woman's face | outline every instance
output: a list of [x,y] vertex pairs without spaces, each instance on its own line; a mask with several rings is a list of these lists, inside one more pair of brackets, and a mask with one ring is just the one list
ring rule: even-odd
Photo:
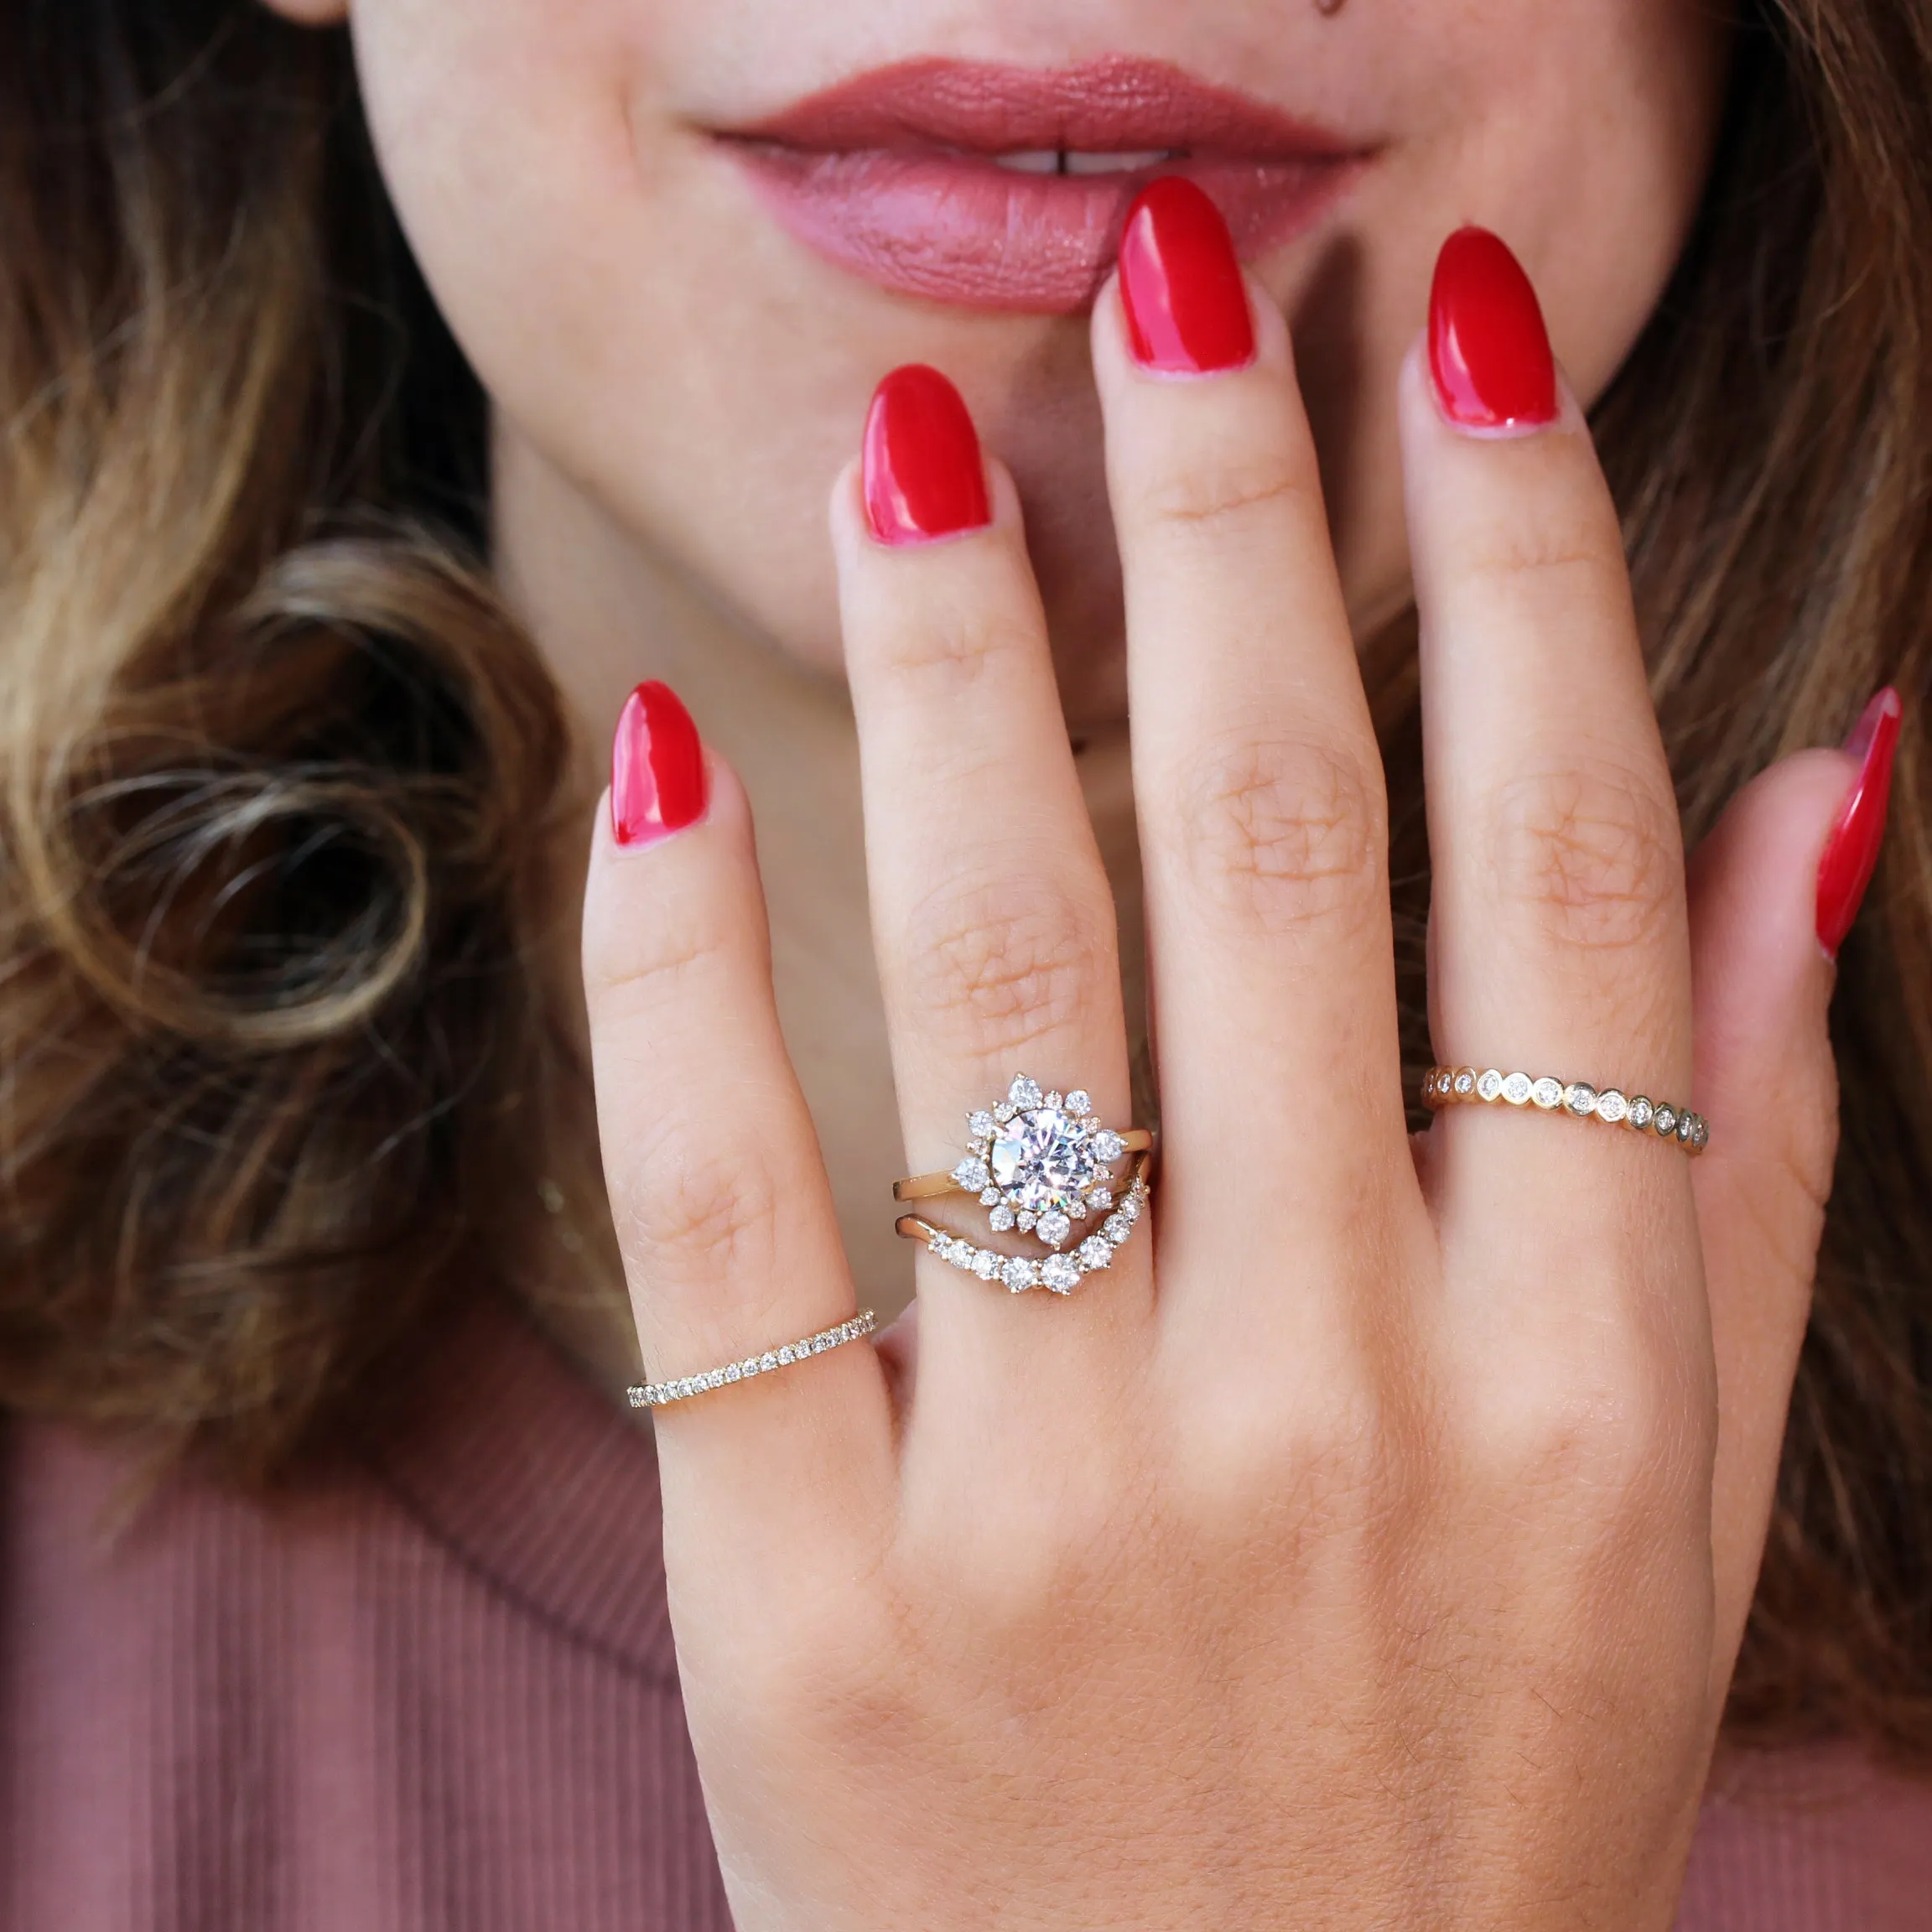
[[688,574],[802,660],[835,669],[839,654],[823,504],[880,376],[906,361],[937,364],[959,382],[989,443],[1016,472],[1074,720],[1117,714],[1122,703],[1118,590],[1083,316],[1125,202],[1151,169],[1196,172],[1227,210],[1246,257],[1289,316],[1323,459],[1338,550],[1358,628],[1392,610],[1407,589],[1393,415],[1394,370],[1422,319],[1436,248],[1463,221],[1498,230],[1532,273],[1571,381],[1587,400],[1607,382],[1658,299],[1694,210],[1722,94],[1725,29],[1705,0],[352,0],[368,111],[395,200],[432,285],[498,408],[500,427],[648,553]]

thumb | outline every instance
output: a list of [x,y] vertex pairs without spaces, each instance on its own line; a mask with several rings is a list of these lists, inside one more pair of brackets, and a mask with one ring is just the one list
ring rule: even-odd
[[1785,1414],[1803,1334],[1836,1145],[1838,1090],[1826,1020],[1836,974],[1830,950],[1843,936],[1871,873],[1883,828],[1899,713],[1898,696],[1888,688],[1876,697],[1845,750],[1800,752],[1768,769],[1742,790],[1690,862],[1690,875],[1697,1095],[1712,1130],[1708,1153],[1694,1167],[1718,1380],[1720,1426],[1713,1497],[1719,1670],[1727,1675],[1748,1613],[1774,1493]]

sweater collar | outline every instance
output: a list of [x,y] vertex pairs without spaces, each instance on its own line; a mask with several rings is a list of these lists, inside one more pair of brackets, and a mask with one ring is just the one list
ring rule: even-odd
[[564,1634],[636,1671],[675,1682],[675,1654],[667,1602],[657,1465],[652,1438],[609,1405],[505,1296],[487,1292],[464,1313],[429,1357],[407,1405],[370,1445],[376,1474],[426,1530],[500,1592]]

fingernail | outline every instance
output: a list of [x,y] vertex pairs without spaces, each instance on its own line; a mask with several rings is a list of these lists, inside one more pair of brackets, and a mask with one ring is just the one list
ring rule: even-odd
[[863,441],[863,491],[868,521],[875,538],[891,546],[917,543],[986,526],[991,519],[979,440],[968,409],[954,386],[936,369],[917,364],[896,368],[880,382],[871,401]]
[[1550,423],[1559,413],[1554,365],[1545,326],[1533,286],[1513,253],[1498,236],[1478,226],[1466,226],[1448,237],[1438,256],[1431,297],[1427,346],[1436,391],[1443,413],[1459,428],[1484,429],[1530,428]]
[[1819,940],[1826,954],[1834,959],[1852,926],[1875,869],[1887,818],[1892,771],[1902,716],[1902,704],[1898,690],[1888,685],[1871,699],[1844,747],[1860,760],[1858,773],[1841,808],[1819,863],[1815,926]]
[[626,700],[616,727],[612,751],[611,808],[614,837],[621,846],[633,847],[655,843],[702,817],[707,802],[707,780],[702,743],[688,709],[667,684],[650,680],[637,686]]
[[1132,355],[1142,367],[1168,373],[1205,374],[1237,368],[1253,361],[1255,345],[1247,291],[1226,222],[1213,201],[1195,182],[1174,175],[1153,181],[1138,195],[1130,208],[1119,249],[1119,283]]

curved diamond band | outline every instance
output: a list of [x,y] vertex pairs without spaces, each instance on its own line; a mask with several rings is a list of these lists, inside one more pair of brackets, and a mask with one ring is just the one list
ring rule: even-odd
[[1041,1286],[1063,1296],[1071,1292],[1086,1275],[1108,1267],[1145,1211],[1150,1197],[1145,1174],[1151,1155],[1142,1153],[1128,1187],[1094,1233],[1085,1237],[1071,1253],[1052,1252],[1042,1259],[1007,1255],[956,1237],[919,1216],[901,1216],[895,1226],[901,1235],[922,1240],[941,1259],[989,1282],[1000,1281],[1014,1293]]
[[[894,1199],[902,1202],[961,1192],[977,1195],[993,1232],[1031,1234],[1052,1252],[1041,1259],[1007,1255],[963,1241],[918,1215],[901,1216],[895,1227],[906,1238],[924,1240],[933,1253],[987,1280],[1000,1280],[1015,1291],[1039,1285],[1067,1294],[1086,1274],[1107,1265],[1145,1207],[1154,1135],[1146,1129],[1115,1130],[1101,1124],[1084,1090],[1043,1091],[1037,1081],[1021,1073],[998,1104],[969,1114],[967,1154],[950,1171],[903,1178],[894,1185]],[[1130,1152],[1140,1156],[1124,1184],[1115,1171],[1116,1163]],[[1098,1234],[1079,1227],[1092,1218],[1105,1218]]]
[[626,1393],[631,1408],[657,1408],[776,1369],[871,1334],[877,1324],[874,1311],[864,1310],[844,1322],[793,1343],[701,1374],[667,1382],[631,1386]]
[[1674,1142],[1695,1156],[1708,1145],[1708,1125],[1701,1115],[1668,1102],[1656,1102],[1644,1095],[1628,1096],[1617,1088],[1599,1089],[1585,1082],[1566,1082],[1554,1077],[1462,1067],[1436,1066],[1430,1068],[1421,1084],[1420,1099],[1432,1112],[1447,1105],[1477,1103],[1532,1106],[1548,1112],[1563,1111],[1580,1119],[1590,1118]]

